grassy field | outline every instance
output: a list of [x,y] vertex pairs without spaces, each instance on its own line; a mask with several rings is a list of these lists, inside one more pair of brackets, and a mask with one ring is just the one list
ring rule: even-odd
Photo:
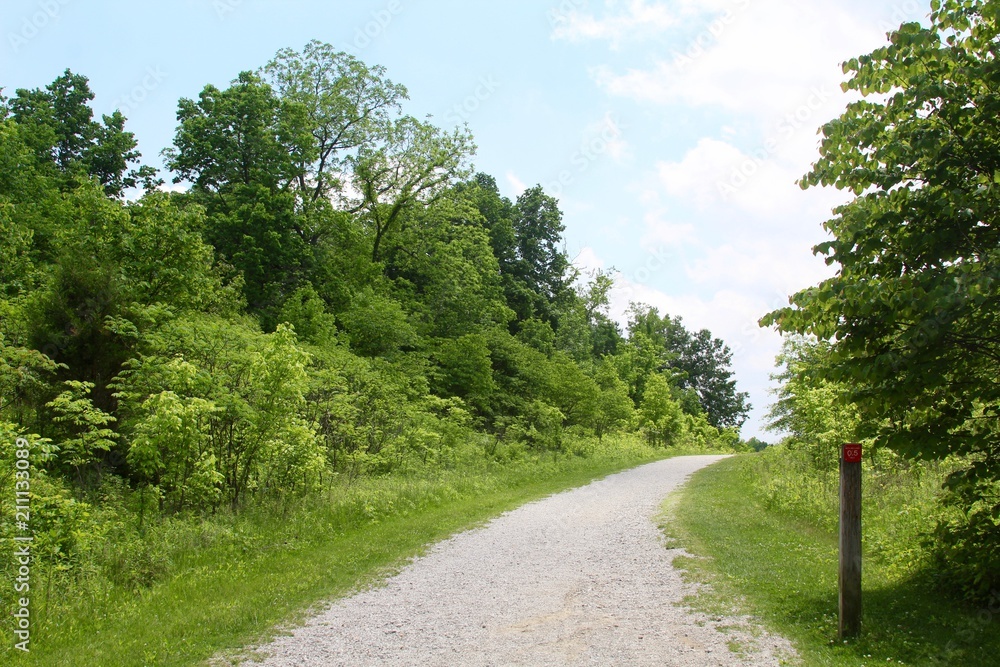
[[[386,576],[431,543],[524,503],[668,454],[634,442],[600,447],[587,457],[571,456],[493,466],[474,471],[444,471],[432,477],[359,480],[349,486],[336,486],[302,504],[259,506],[235,516],[204,520],[193,530],[190,522],[171,539],[170,575],[146,587],[113,586],[96,589],[36,618],[29,654],[13,650],[8,640],[0,654],[2,664],[93,667],[172,666],[202,664],[213,655],[238,656],[240,648],[273,635],[275,625],[298,620],[313,606]],[[58,601],[58,589],[50,595]]]
[[[776,493],[788,494],[807,487],[783,482],[794,468],[778,451],[760,455],[741,455],[701,471],[665,505],[665,531],[695,556],[677,561],[696,580],[712,583],[712,591],[693,603],[710,609],[747,612],[763,620],[768,628],[792,640],[805,666],[914,665],[997,666],[1000,662],[1000,597],[991,608],[965,608],[934,586],[925,565],[920,565],[917,551],[898,546],[915,539],[912,527],[920,524],[920,513],[933,494],[929,480],[891,483],[869,479],[866,488],[864,523],[865,556],[863,634],[847,643],[837,639],[837,561],[836,516],[818,516],[817,509],[831,504],[798,497],[789,502],[775,502]],[[829,497],[834,489],[820,489],[815,493]],[[886,547],[892,541],[900,541],[893,550]]]

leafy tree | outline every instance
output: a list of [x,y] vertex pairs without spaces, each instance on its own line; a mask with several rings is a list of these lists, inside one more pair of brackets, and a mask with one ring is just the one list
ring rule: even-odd
[[405,217],[406,225],[392,242],[385,247],[385,272],[393,280],[393,292],[422,325],[422,333],[433,336],[460,336],[494,324],[504,325],[513,316],[504,301],[497,262],[491,251],[487,234],[478,211],[461,196],[447,195]]
[[519,330],[517,334],[517,339],[548,356],[552,354],[555,349],[556,336],[551,324],[547,321],[533,317],[522,322]]
[[39,430],[42,425],[42,421],[48,417],[41,408],[52,392],[51,382],[60,366],[38,350],[9,343],[4,334],[0,332],[0,421],[22,425]]
[[519,277],[535,294],[554,300],[566,286],[566,273],[570,262],[561,248],[561,235],[565,228],[562,222],[562,214],[555,199],[545,194],[540,185],[527,190],[519,196],[514,208],[514,229],[517,241],[517,257],[515,268]]
[[661,351],[662,367],[670,367],[677,376],[677,385],[680,390],[694,392],[710,423],[717,428],[734,427],[738,428],[745,422],[750,409],[745,392],[738,392],[731,368],[732,352],[721,339],[715,338],[706,328],[694,333],[687,330],[679,317],[661,316],[656,308],[634,303],[629,312],[629,330],[630,336],[640,333],[647,337]]
[[568,354],[557,351],[544,369],[548,375],[543,397],[548,403],[557,407],[564,416],[568,425],[578,425],[589,426],[595,421],[600,399],[600,389],[595,381]]
[[487,412],[490,399],[495,387],[492,375],[492,364],[486,338],[480,334],[466,334],[458,338],[443,340],[434,355],[442,370],[440,381],[442,394],[446,396],[458,396],[481,413]]
[[[135,473],[159,491],[161,500],[175,511],[216,507],[221,499],[224,476],[219,471],[211,440],[211,415],[218,410],[212,401],[194,396],[182,396],[168,389],[145,398],[140,407],[143,416],[134,429],[128,454],[128,459]],[[187,376],[181,383],[190,386],[198,370],[178,357],[166,364],[175,378]]]
[[755,452],[760,452],[773,445],[767,442],[756,437],[752,437],[744,443],[751,450]]
[[768,430],[786,434],[785,442],[790,448],[807,450],[816,469],[829,471],[837,467],[841,445],[854,439],[859,420],[856,408],[847,399],[847,387],[822,377],[822,367],[829,355],[829,343],[795,336],[785,340],[777,363],[783,367],[783,371],[771,378],[781,383],[775,393],[777,397],[768,414]]
[[654,373],[648,378],[642,401],[638,411],[639,423],[644,430],[649,441],[654,445],[668,446],[676,443],[682,434],[685,424],[684,415],[679,404],[673,399],[670,382],[664,375],[659,373]]
[[14,97],[7,101],[5,110],[13,120],[24,128],[26,137],[40,167],[61,177],[69,186],[73,186],[79,177],[95,177],[109,196],[121,197],[126,189],[142,184],[149,189],[158,183],[153,169],[147,166],[132,168],[141,156],[135,149],[137,144],[133,134],[124,130],[125,117],[118,111],[103,117],[101,122],[95,121],[89,103],[94,97],[87,78],[67,70],[44,89],[18,89]]
[[614,286],[613,274],[598,269],[594,274],[588,284],[582,288],[580,296],[586,309],[587,317],[591,330],[592,355],[596,357],[615,354],[623,340],[622,334],[617,324],[609,315],[610,303],[610,293]]
[[336,332],[335,317],[326,310],[325,304],[311,284],[306,284],[291,295],[282,308],[278,319],[282,322],[291,324],[299,337],[304,340],[318,344],[329,340],[335,336]]
[[276,190],[288,181],[294,171],[289,151],[293,137],[287,136],[282,120],[281,102],[270,86],[254,73],[243,71],[224,91],[210,84],[202,90],[197,101],[182,97],[178,104],[177,119],[179,123],[172,148],[164,150],[168,167],[175,172],[174,182],[191,181],[199,190],[220,195],[224,206],[225,196],[239,186],[261,185]]
[[115,444],[115,432],[107,426],[116,419],[94,406],[88,396],[94,387],[92,383],[76,381],[66,381],[66,389],[46,405],[55,414],[53,420],[62,427],[58,445],[60,461],[73,468],[82,483],[83,468],[98,461],[95,455],[97,451],[109,451]]
[[[305,397],[309,389],[307,367],[310,355],[299,345],[291,328],[281,325],[273,334],[262,334],[249,323],[201,315],[175,319],[143,337],[140,354],[130,360],[114,384],[130,449],[130,459],[147,479],[175,492],[179,503],[186,487],[192,487],[203,501],[220,474],[224,499],[235,507],[255,492],[289,491],[317,484],[325,457],[313,425],[305,421]],[[207,428],[211,453],[204,449],[203,432]],[[208,467],[214,461],[214,473]]]
[[257,75],[243,71],[225,91],[210,84],[203,89],[197,101],[185,98],[178,101],[178,125],[173,147],[164,151],[168,166],[175,172],[174,182],[192,181],[194,200],[205,205],[208,213],[205,236],[223,258],[243,274],[247,302],[270,329],[283,302],[309,276],[314,264],[311,247],[318,241],[317,235],[296,212],[296,195],[289,190],[295,171],[296,140],[301,139],[286,117],[289,112],[272,88]]
[[349,172],[349,159],[362,147],[378,141],[388,130],[392,112],[400,111],[400,102],[408,98],[406,88],[385,78],[385,69],[379,66],[369,67],[351,55],[336,51],[332,46],[313,40],[300,52],[283,48],[263,70],[284,105],[301,111],[301,117],[289,112],[287,125],[299,132],[291,152],[293,163],[292,184],[308,203],[318,201],[340,192],[342,174]]
[[432,201],[443,194],[449,186],[470,175],[466,162],[476,149],[471,137],[466,131],[457,129],[448,134],[432,125],[404,115],[388,125],[379,140],[361,146],[353,163],[353,187],[359,194],[349,198],[351,211],[358,215],[370,231],[372,242],[372,262],[380,262],[383,240],[392,232],[396,231],[402,215],[415,205]]
[[87,183],[61,198],[48,214],[57,232],[53,240],[54,263],[48,269],[45,284],[33,294],[26,305],[30,343],[64,365],[63,378],[92,383],[94,404],[110,413],[115,406],[107,386],[129,356],[140,328],[168,314],[196,310],[230,314],[240,306],[232,285],[227,285],[213,264],[213,253],[199,236],[203,221],[200,210],[179,210],[164,193],[152,193],[135,203],[125,205],[104,195],[96,186]]
[[618,353],[610,358],[615,367],[617,374],[628,386],[629,394],[635,405],[640,404],[644,393],[646,381],[649,376],[666,368],[666,362],[662,346],[657,345],[650,337],[641,332],[633,332],[621,347]]
[[605,358],[599,365],[596,374],[595,379],[600,391],[592,424],[595,432],[600,440],[608,432],[620,426],[629,424],[635,415],[635,407],[628,393],[628,386],[618,375],[611,361]]
[[369,287],[359,294],[349,310],[341,314],[340,320],[351,341],[351,346],[361,354],[368,356],[386,356],[394,354],[404,347],[413,347],[417,342],[417,334],[409,322],[407,314],[398,301],[389,297],[378,294]]
[[836,276],[792,296],[791,306],[769,314],[761,323],[832,342],[823,377],[844,384],[861,417],[857,433],[909,456],[937,459],[960,454],[968,464],[947,480],[948,501],[962,511],[957,520],[942,526],[942,543],[956,546],[947,559],[958,564],[959,582],[971,596],[983,595],[1000,583],[1000,413],[1000,229],[997,224],[1000,165],[996,55],[1000,26],[999,4],[991,0],[933,0],[930,26],[906,23],[890,34],[890,44],[845,64],[846,88],[863,96],[824,128],[819,160],[801,182],[803,186],[832,185],[856,195],[825,224],[833,239],[814,248],[838,269]]

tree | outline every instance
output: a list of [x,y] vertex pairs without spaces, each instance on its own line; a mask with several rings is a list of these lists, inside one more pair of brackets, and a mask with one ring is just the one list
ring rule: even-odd
[[967,465],[947,480],[948,501],[963,511],[958,519],[942,527],[942,543],[963,547],[948,553],[951,562],[967,564],[958,577],[968,594],[981,596],[1000,583],[1000,499],[996,491],[1000,473],[1000,378],[1000,147],[997,40],[1000,35],[1000,3],[990,0],[934,0],[930,26],[908,23],[889,34],[890,44],[845,64],[846,88],[865,98],[850,104],[842,116],[824,126],[819,160],[801,182],[802,186],[832,185],[856,196],[824,224],[833,239],[814,248],[838,268],[836,276],[792,296],[791,305],[767,315],[761,323],[832,342],[824,377],[847,385],[861,418],[857,434],[909,456],[932,459],[960,455]]
[[488,408],[490,398],[495,388],[493,379],[490,352],[485,339],[481,334],[467,334],[457,338],[443,340],[434,355],[442,370],[439,382],[441,393],[446,396],[457,396],[464,399],[470,406],[481,412],[485,412]]
[[66,391],[61,393],[47,405],[55,415],[53,419],[63,430],[58,446],[60,461],[72,467],[75,471],[79,481],[83,481],[83,468],[97,461],[94,450],[108,452],[114,445],[115,432],[106,426],[115,421],[114,417],[102,411],[94,406],[88,396],[94,385],[90,383],[77,381],[66,381]]
[[632,304],[629,311],[629,332],[631,338],[641,334],[658,349],[661,364],[658,370],[671,369],[675,375],[678,390],[682,393],[693,392],[711,425],[717,428],[740,427],[746,420],[750,407],[747,401],[748,393],[737,391],[731,368],[732,352],[721,339],[715,338],[706,328],[694,333],[685,328],[680,317],[660,316],[658,310],[643,304]]
[[822,377],[822,366],[829,357],[829,344],[824,341],[817,341],[799,336],[793,336],[786,339],[777,360],[783,371],[771,377],[781,383],[775,393],[777,398],[768,414],[767,430],[786,434],[785,443],[791,448],[804,450],[809,454],[816,469],[823,471],[833,470],[837,466],[841,445],[854,439],[858,423],[857,409],[847,400],[847,386]]
[[603,435],[618,427],[629,423],[634,416],[635,407],[629,395],[627,384],[620,379],[611,361],[604,359],[599,365],[595,376],[595,380],[600,390],[597,406],[592,425],[599,439],[603,439]]
[[102,122],[95,121],[89,103],[94,97],[87,78],[67,70],[44,89],[18,89],[6,106],[11,118],[26,129],[25,134],[39,164],[60,175],[71,187],[79,176],[97,178],[109,196],[121,197],[126,189],[142,184],[149,190],[156,185],[155,170],[146,166],[132,168],[140,157],[133,134],[124,130],[125,117],[118,111],[102,117]]
[[31,339],[36,349],[47,350],[54,360],[68,365],[64,378],[94,383],[93,400],[98,407],[107,410],[114,406],[106,387],[128,357],[139,328],[168,314],[195,310],[233,313],[240,301],[213,266],[213,252],[199,235],[204,222],[200,208],[178,209],[165,193],[153,192],[128,206],[107,197],[96,185],[88,183],[67,194],[48,212],[55,232],[53,243],[53,265],[48,267],[45,285],[34,293],[27,312]]
[[562,289],[549,305],[549,310],[555,322],[556,347],[569,354],[578,362],[586,365],[603,356],[617,352],[622,339],[619,327],[609,316],[610,296],[613,280],[609,274],[599,271],[592,274],[588,282],[583,282],[581,272],[570,266],[565,272],[567,283],[573,283],[573,289]]
[[385,273],[392,280],[393,290],[405,307],[423,322],[422,334],[434,336],[457,337],[496,323],[504,326],[512,316],[504,301],[497,262],[491,251],[488,236],[479,213],[460,193],[450,193],[404,216],[405,222],[398,234],[384,246]]
[[652,445],[658,445],[667,446],[675,443],[681,435],[685,424],[684,415],[679,405],[672,396],[670,381],[660,373],[655,373],[648,378],[642,402],[639,408],[639,421]]
[[378,142],[370,142],[361,146],[353,163],[353,186],[358,194],[348,198],[351,210],[360,216],[370,232],[372,240],[372,262],[380,262],[383,239],[398,226],[401,216],[411,207],[419,203],[429,203],[443,194],[450,185],[470,174],[466,162],[475,153],[475,146],[469,133],[458,128],[449,134],[432,125],[404,115],[389,125]]
[[330,45],[312,39],[301,52],[282,48],[263,70],[284,105],[301,111],[301,115],[287,113],[287,129],[299,132],[292,155],[293,166],[292,183],[306,201],[315,201],[329,197],[341,188],[340,176],[349,170],[348,157],[361,147],[385,135],[390,123],[390,112],[400,110],[400,101],[408,98],[406,88],[385,78],[385,69],[380,66],[369,67],[351,55],[337,51]]
[[556,199],[544,193],[542,186],[535,186],[524,191],[518,198],[514,206],[512,222],[516,245],[514,259],[510,268],[514,277],[532,296],[532,313],[552,320],[549,304],[568,288],[567,273],[570,263],[561,247],[561,235],[565,228],[562,222],[562,215]]
[[289,111],[267,83],[251,72],[242,72],[225,91],[209,84],[201,92],[197,101],[182,98],[178,104],[178,124],[173,147],[164,151],[169,168],[175,172],[174,182],[192,181],[194,201],[205,205],[208,216],[205,235],[222,257],[244,275],[246,301],[267,327],[272,327],[281,305],[311,274],[315,265],[313,249],[322,235],[306,223],[325,219],[319,214],[310,218],[298,215],[296,195],[289,190],[297,169],[293,157],[301,152],[295,122],[288,119]]
[[202,90],[197,101],[183,97],[178,103],[177,119],[179,124],[174,138],[174,147],[164,150],[168,167],[176,173],[174,182],[191,181],[199,190],[224,196],[238,186],[259,184],[275,190],[288,181],[294,170],[291,158],[293,137],[287,136],[281,115],[281,103],[271,87],[256,74],[244,70],[224,91],[210,84]]
[[398,301],[375,292],[372,288],[368,287],[357,295],[350,308],[340,316],[340,322],[347,333],[352,346],[359,354],[367,356],[393,356],[400,348],[412,346],[416,343],[417,335],[408,320],[407,314]]

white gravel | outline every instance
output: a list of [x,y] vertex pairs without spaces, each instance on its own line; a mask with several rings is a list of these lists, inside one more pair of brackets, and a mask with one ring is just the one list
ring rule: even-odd
[[438,544],[381,586],[336,602],[289,635],[257,649],[268,658],[257,664],[270,667],[351,665],[467,666],[538,665],[675,665],[679,666],[778,665],[794,654],[786,640],[766,634],[747,619],[708,616],[677,605],[693,589],[670,564],[679,551],[667,549],[653,520],[663,499],[694,471],[723,457],[695,456],[669,459],[636,468],[524,506],[500,516],[484,527],[457,535]]

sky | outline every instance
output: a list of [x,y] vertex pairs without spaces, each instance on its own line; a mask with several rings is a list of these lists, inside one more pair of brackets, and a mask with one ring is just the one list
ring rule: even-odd
[[616,271],[610,314],[624,324],[629,302],[641,302],[682,319],[689,329],[708,329],[733,349],[733,369],[740,390],[749,392],[753,408],[742,435],[776,439],[763,431],[780,335],[756,326],[761,315],[788,303],[788,296],[834,273],[811,249],[826,237],[821,224],[847,196],[833,189],[801,190],[795,183],[818,157],[819,127],[840,114],[850,99],[839,87],[845,77],[840,63],[884,45],[887,32],[905,21],[926,21],[929,0],[508,0],[499,3],[466,0],[5,0],[0,8],[0,87],[7,91],[45,86],[67,69],[89,77],[97,114],[121,109],[147,163],[162,169],[161,150],[172,144],[179,98],[194,98],[209,83],[223,88],[242,71],[260,69],[281,48],[299,49],[314,38],[386,69],[387,76],[410,91],[405,112],[447,128],[467,124],[478,146],[474,167],[495,177],[503,194],[513,199],[535,183],[559,199],[564,215],[566,251],[582,271]]

